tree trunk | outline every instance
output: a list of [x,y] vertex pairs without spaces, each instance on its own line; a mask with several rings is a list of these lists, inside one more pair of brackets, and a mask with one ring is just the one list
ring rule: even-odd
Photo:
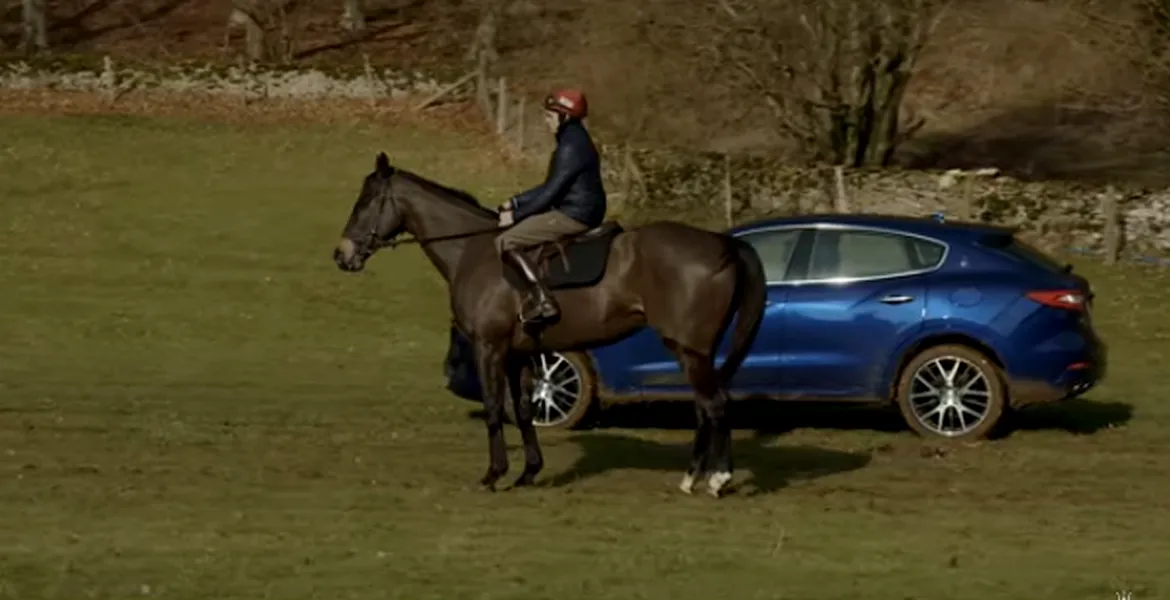
[[255,61],[263,61],[266,57],[266,52],[267,44],[265,31],[254,19],[250,19],[246,22],[245,29],[247,54],[250,60]]
[[47,50],[49,45],[47,35],[47,14],[45,0],[22,0],[23,33],[21,45],[24,52],[30,52],[34,50]]
[[245,31],[246,54],[251,61],[259,62],[265,60],[268,54],[267,32],[261,22],[261,17],[256,5],[246,0],[234,0],[232,13],[229,22],[242,25]]
[[364,30],[366,26],[364,9],[362,0],[343,0],[344,6],[344,10],[341,22],[341,27],[347,31],[356,32]]
[[270,52],[270,56],[278,53],[283,64],[291,64],[294,53],[294,46],[293,33],[295,27],[288,12],[289,2],[282,0],[276,7],[278,27],[279,31],[279,46],[274,52]]

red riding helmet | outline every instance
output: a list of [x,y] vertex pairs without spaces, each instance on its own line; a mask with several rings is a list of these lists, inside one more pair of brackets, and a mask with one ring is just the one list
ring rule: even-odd
[[588,105],[584,94],[580,90],[569,88],[556,91],[546,97],[543,104],[544,108],[572,118],[582,119],[588,115]]

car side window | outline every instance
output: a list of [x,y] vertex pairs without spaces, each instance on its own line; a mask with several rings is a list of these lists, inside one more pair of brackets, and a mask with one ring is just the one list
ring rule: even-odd
[[803,229],[784,229],[778,230],[763,231],[748,233],[738,237],[753,246],[759,255],[764,268],[767,282],[779,282],[784,281],[787,270],[801,233]]
[[860,278],[889,276],[926,269],[936,266],[943,258],[945,248],[941,244],[918,238],[893,233],[862,230],[819,230],[816,234],[810,260],[809,279]]

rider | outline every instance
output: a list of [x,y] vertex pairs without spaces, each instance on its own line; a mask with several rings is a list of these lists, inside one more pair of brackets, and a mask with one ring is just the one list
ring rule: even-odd
[[515,196],[500,207],[500,227],[511,227],[496,237],[497,248],[503,260],[512,262],[529,282],[529,290],[519,317],[525,322],[550,319],[559,315],[559,308],[552,296],[539,279],[533,266],[521,252],[526,248],[584,232],[601,225],[605,217],[607,202],[600,171],[600,156],[582,121],[587,115],[587,102],[583,93],[575,89],[561,89],[547,96],[543,104],[545,120],[556,137],[556,148],[551,157],[546,178],[542,184]]

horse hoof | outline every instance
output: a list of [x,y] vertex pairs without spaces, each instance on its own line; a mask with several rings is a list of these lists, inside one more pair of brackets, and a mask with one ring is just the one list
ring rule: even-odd
[[528,487],[535,483],[535,476],[528,473],[524,473],[514,481],[512,488]]
[[480,485],[485,489],[492,492],[496,491],[495,485],[501,476],[493,470],[489,470],[480,481]]
[[732,475],[727,472],[716,472],[709,477],[708,482],[708,494],[717,499],[721,497],[727,485],[732,480]]
[[695,476],[689,473],[686,473],[683,478],[679,485],[679,489],[683,492],[689,495],[693,493],[693,489],[695,481]]

